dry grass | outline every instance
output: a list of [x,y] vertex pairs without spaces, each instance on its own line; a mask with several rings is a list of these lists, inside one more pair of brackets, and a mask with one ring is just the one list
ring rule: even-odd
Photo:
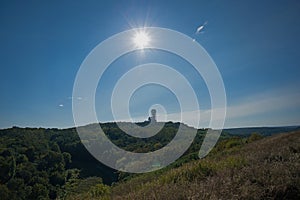
[[265,138],[239,147],[235,147],[226,152],[220,152],[201,160],[186,164],[179,168],[170,170],[160,175],[150,174],[143,176],[134,178],[128,181],[112,187],[111,199],[213,199],[300,199],[300,132],[293,132]]

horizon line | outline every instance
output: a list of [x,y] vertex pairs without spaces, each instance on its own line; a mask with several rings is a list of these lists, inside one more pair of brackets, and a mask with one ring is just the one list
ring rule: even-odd
[[[135,123],[135,124],[139,123],[143,123],[147,121],[147,120],[143,121],[138,121],[134,122],[126,121],[114,121],[96,122],[92,122],[84,125],[76,126],[75,125],[62,127],[48,126],[25,126],[13,125],[9,127],[0,127],[0,131],[1,130],[16,128],[23,128],[42,129],[58,129],[60,130],[69,129],[86,126],[94,124],[98,124],[117,123]],[[248,125],[242,126],[235,126],[225,127],[221,129],[216,129],[209,127],[197,127],[199,128],[177,121],[157,121],[157,123],[170,123],[168,122],[175,123],[181,123],[188,126],[198,130],[203,129],[221,130],[232,129],[251,128],[271,128],[290,127],[300,127],[300,124],[280,125],[252,125],[246,126]]]

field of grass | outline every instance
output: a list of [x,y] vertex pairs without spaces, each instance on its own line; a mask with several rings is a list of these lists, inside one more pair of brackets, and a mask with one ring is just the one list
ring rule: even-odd
[[220,142],[210,155],[203,159],[190,162],[179,167],[145,174],[136,176],[130,179],[116,184],[109,188],[100,189],[99,195],[89,192],[70,197],[70,199],[139,199],[244,199],[300,199],[300,131],[296,132],[286,133],[263,138],[254,137],[246,139],[237,138],[233,138]]

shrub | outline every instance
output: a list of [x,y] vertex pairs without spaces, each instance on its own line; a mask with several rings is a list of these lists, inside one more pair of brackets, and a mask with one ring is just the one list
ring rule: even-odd
[[93,197],[101,197],[103,199],[108,199],[110,194],[110,187],[106,185],[102,184],[98,184],[92,187],[91,188],[89,192],[92,198]]
[[263,138],[263,136],[257,133],[252,133],[249,137],[247,141],[250,142],[252,142]]

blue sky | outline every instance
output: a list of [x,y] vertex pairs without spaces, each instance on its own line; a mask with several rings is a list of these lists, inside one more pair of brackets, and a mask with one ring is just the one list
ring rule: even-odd
[[[1,94],[0,105],[0,128],[15,126],[44,127],[69,127],[74,126],[72,114],[72,101],[83,101],[84,97],[72,97],[73,84],[80,65],[92,49],[110,36],[129,29],[146,26],[164,27],[181,32],[193,38],[202,45],[214,60],[222,76],[226,90],[228,107],[225,127],[299,125],[300,119],[300,59],[300,1],[197,1],[26,1],[0,1],[0,90]],[[145,52],[145,56],[140,56],[135,53],[127,55],[115,61],[107,71],[103,81],[99,83],[96,98],[99,121],[112,121],[109,97],[113,85],[120,76],[135,65],[154,61],[170,65],[184,74],[191,82],[203,107],[204,112],[209,110],[209,96],[203,80],[183,61],[165,52]],[[131,114],[136,120],[146,118],[150,105],[157,103],[163,104],[170,115],[175,115],[178,110],[178,103],[172,94],[165,88],[154,86],[146,86],[137,90],[130,103]],[[204,32],[198,35],[194,34],[198,26],[206,22]]]

